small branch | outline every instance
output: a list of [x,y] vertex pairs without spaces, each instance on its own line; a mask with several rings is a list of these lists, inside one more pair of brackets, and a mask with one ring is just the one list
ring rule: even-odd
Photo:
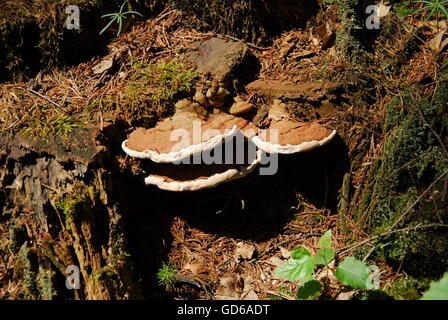
[[265,293],[270,294],[277,296],[278,296],[287,300],[296,300],[295,298],[285,294],[279,293],[281,292],[277,292],[270,290],[265,290]]
[[438,133],[431,127],[425,118],[422,111],[418,105],[419,104],[416,104],[416,108],[420,117],[424,123],[429,129],[436,138],[446,155],[448,156],[448,151],[442,139]]
[[376,240],[382,237],[383,237],[397,233],[412,230],[431,228],[448,228],[448,224],[427,224],[429,225],[424,225],[418,226],[408,227],[400,229],[389,231],[370,238],[355,244],[337,250],[338,254],[340,254],[344,252],[361,246],[365,244]]
[[[253,43],[245,42],[246,45],[254,49],[261,50],[259,51],[264,51],[268,49],[268,48],[261,47],[254,44]],[[219,34],[218,37],[224,39],[229,39],[235,41],[242,42],[242,40],[228,35],[223,35]]]
[[32,89],[24,88],[26,87],[17,86],[17,88],[34,94],[46,101],[54,105],[60,109],[67,113],[69,112],[62,106],[58,104],[52,100],[36,91]]
[[426,194],[429,190],[431,190],[438,181],[445,176],[448,172],[446,172],[441,175],[435,180],[431,183],[429,187],[417,198],[411,205],[396,221],[390,228],[389,230],[393,230],[399,223],[415,206]]

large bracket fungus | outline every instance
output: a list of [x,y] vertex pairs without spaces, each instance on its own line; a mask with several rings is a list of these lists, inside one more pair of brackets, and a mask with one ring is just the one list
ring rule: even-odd
[[[288,154],[307,151],[326,144],[336,135],[336,131],[328,129],[317,122],[308,122],[298,121],[288,111],[284,103],[277,99],[273,101],[264,120],[255,124],[247,111],[255,106],[238,97],[226,100],[229,91],[224,87],[229,75],[244,61],[243,56],[248,54],[244,44],[218,39],[212,39],[201,45],[196,61],[199,70],[213,76],[213,85],[206,90],[199,88],[194,97],[176,102],[174,115],[157,123],[155,127],[147,129],[143,128],[136,128],[122,144],[123,150],[130,156],[152,161],[149,177],[145,178],[145,183],[169,191],[192,191],[214,187],[222,183],[246,176],[267,158],[262,155],[279,153]],[[216,69],[213,69],[213,62],[206,60],[214,58],[220,61]],[[232,104],[226,106],[226,101]]]

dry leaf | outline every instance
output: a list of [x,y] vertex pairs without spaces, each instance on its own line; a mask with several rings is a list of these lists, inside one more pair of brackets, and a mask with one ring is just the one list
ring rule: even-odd
[[215,298],[218,300],[258,300],[258,297],[253,288],[252,284],[253,280],[250,276],[230,275],[220,280],[220,284],[216,292]]
[[391,6],[385,6],[382,0],[380,2],[376,4],[376,16],[380,18],[385,16],[389,13]]
[[349,291],[347,292],[341,292],[336,298],[336,300],[350,300],[356,292],[357,291]]
[[281,265],[285,262],[279,258],[275,256],[274,256],[270,258],[266,261],[270,264],[276,267],[280,266]]
[[202,264],[196,263],[188,263],[190,264],[186,264],[183,268],[183,270],[189,270],[193,275],[197,275],[205,272],[205,269]]
[[251,259],[254,253],[255,249],[256,248],[252,245],[239,242],[238,244],[237,242],[237,247],[235,251],[234,257],[238,260],[239,258],[240,257],[247,260]]
[[111,58],[103,60],[92,68],[93,73],[96,74],[100,74],[109,69],[113,66],[113,58]]
[[280,250],[283,258],[288,259],[290,258],[291,254],[292,253],[288,250],[282,247],[280,247]]
[[431,49],[437,52],[439,52],[443,50],[444,48],[448,43],[448,36],[443,42],[443,37],[447,31],[448,29],[448,28],[445,28],[436,33],[436,35],[430,40],[428,44]]

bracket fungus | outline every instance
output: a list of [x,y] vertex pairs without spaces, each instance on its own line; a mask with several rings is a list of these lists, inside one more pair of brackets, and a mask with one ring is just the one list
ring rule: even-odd
[[330,130],[315,122],[296,122],[287,110],[285,104],[276,99],[268,112],[268,117],[266,122],[269,122],[269,126],[265,129],[262,129],[258,135],[251,138],[252,142],[260,149],[268,153],[273,153],[290,154],[300,152],[308,151],[326,144],[336,135],[336,130]]
[[286,154],[307,151],[328,143],[336,134],[336,130],[330,130],[315,122],[297,122],[289,115],[284,104],[279,101],[275,100],[269,111],[267,119],[262,124],[269,124],[263,129],[256,126],[248,120],[225,113],[215,108],[210,110],[191,100],[185,99],[176,103],[176,111],[173,116],[160,122],[152,129],[136,128],[122,144],[123,149],[129,156],[152,160],[153,164],[150,175],[144,179],[147,185],[154,185],[163,190],[172,191],[194,191],[206,188],[212,188],[222,183],[244,177],[254,170],[262,161],[263,153],[274,154],[281,153]]
[[[192,98],[177,101],[174,115],[161,121],[151,128],[136,128],[122,144],[122,148],[129,156],[151,160],[150,174],[145,179],[145,183],[169,191],[194,191],[206,188],[211,188],[223,183],[246,176],[258,166],[272,160],[268,155],[286,154],[307,151],[326,144],[336,135],[336,131],[328,129],[316,122],[299,122],[288,111],[285,104],[276,98],[261,121],[254,119],[249,111],[256,106],[238,96],[228,100],[229,91],[225,87],[231,82],[229,78],[245,59],[248,51],[244,44],[212,38],[199,46],[198,53],[192,56],[195,60],[199,72],[212,77],[213,82],[210,88],[198,88]],[[249,89],[261,92],[259,86],[253,84]],[[302,95],[303,91],[295,88],[293,93]],[[232,106],[226,104],[227,100]]]
[[[214,187],[222,183],[227,182],[244,177],[250,173],[258,166],[261,161],[262,153],[255,146],[251,146],[251,142],[244,140],[242,148],[246,148],[242,159],[237,159],[232,154],[231,158],[227,157],[229,151],[234,150],[234,141],[239,139],[236,137],[219,146],[218,146],[207,155],[202,154],[193,159],[186,164],[158,164],[154,167],[149,176],[145,178],[145,183],[149,185],[154,185],[163,190],[172,191],[194,191],[206,188]],[[242,150],[241,146],[235,149]],[[210,156],[211,152],[215,154]],[[229,150],[228,145],[231,145]]]
[[144,159],[147,158],[155,162],[162,163],[172,163],[179,162],[191,156],[210,150],[234,137],[238,131],[244,132],[251,128],[255,128],[249,121],[225,113],[217,109],[210,113],[200,105],[187,99],[183,99],[176,104],[176,111],[173,116],[160,122],[153,128],[148,129],[138,128],[130,134],[129,138],[122,143],[123,150],[130,156]]

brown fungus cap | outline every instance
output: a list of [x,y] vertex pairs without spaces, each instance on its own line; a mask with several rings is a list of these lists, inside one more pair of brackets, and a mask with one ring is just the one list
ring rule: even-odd
[[222,183],[241,178],[253,171],[260,163],[262,154],[251,141],[247,140],[242,133],[238,132],[236,136],[225,143],[217,146],[212,150],[184,159],[183,163],[176,164],[158,163],[154,163],[149,170],[150,174],[145,180],[145,184],[154,185],[163,190],[180,192],[183,191],[193,191],[215,187]]
[[128,155],[139,158],[148,158],[155,162],[164,163],[172,163],[211,149],[233,137],[240,131],[244,131],[250,128],[255,128],[247,120],[227,114],[215,109],[210,113],[200,105],[187,99],[176,102],[176,111],[173,116],[160,122],[153,128],[148,129],[142,128],[138,128],[128,136],[130,137],[122,143],[122,148]]
[[274,100],[274,103],[270,109],[268,116],[269,126],[261,131],[258,135],[251,138],[251,141],[260,149],[269,153],[275,153],[290,154],[300,152],[308,151],[321,146],[329,142],[336,135],[336,131],[328,129],[321,125],[315,122],[299,122],[294,120],[287,110],[285,105],[278,100]]

